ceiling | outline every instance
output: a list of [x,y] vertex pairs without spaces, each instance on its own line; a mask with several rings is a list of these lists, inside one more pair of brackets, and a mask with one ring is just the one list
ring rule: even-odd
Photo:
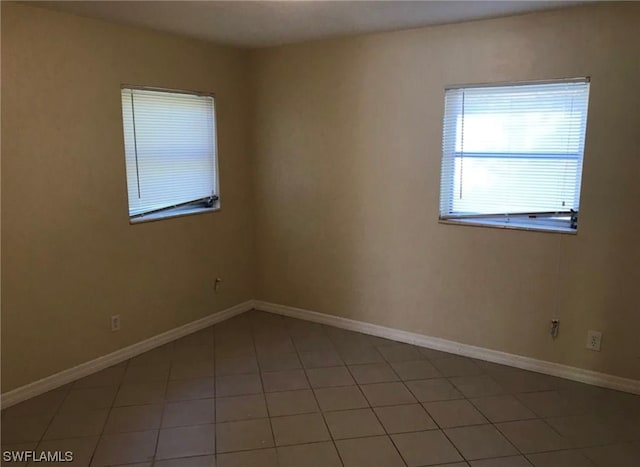
[[87,16],[175,33],[219,43],[241,47],[254,48],[373,32],[394,30],[519,14],[536,11],[572,6],[588,2],[582,1],[407,1],[400,0],[376,1],[288,1],[66,1],[38,2],[39,5]]

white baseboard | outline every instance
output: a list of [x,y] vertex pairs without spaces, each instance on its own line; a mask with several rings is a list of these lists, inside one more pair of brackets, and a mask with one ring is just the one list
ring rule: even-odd
[[607,374],[527,357],[474,346],[434,337],[354,320],[298,308],[275,304],[262,301],[254,301],[254,308],[264,311],[323,324],[415,345],[432,349],[523,369],[580,382],[635,394],[640,394],[640,380],[624,378]]
[[4,409],[30,398],[34,397],[121,362],[192,333],[250,310],[254,307],[254,301],[250,300],[178,327],[92,360],[4,393],[0,397],[0,407]]
[[306,320],[406,343],[541,373],[598,386],[640,395],[640,380],[629,379],[564,365],[465,344],[406,331],[297,308],[260,301],[250,300],[126,347],[7,392],[0,395],[0,407],[3,409],[44,393],[136,356],[172,341],[255,308],[264,311]]

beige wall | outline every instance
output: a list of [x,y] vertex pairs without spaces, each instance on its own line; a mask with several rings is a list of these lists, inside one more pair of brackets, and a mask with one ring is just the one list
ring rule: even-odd
[[[640,379],[640,301],[640,254],[638,204],[640,200],[640,93],[636,92],[640,77],[640,4],[610,4],[501,19],[281,47],[253,53],[255,104],[254,132],[257,233],[259,260],[258,298],[475,345],[632,378]],[[577,236],[446,225],[437,223],[444,85],[573,77],[592,76],[579,231]],[[588,328],[603,331],[602,352],[596,353],[585,349]],[[560,316],[560,336],[553,342],[548,333],[549,319]]]
[[[254,257],[249,155],[247,144],[248,126],[246,52],[22,5],[2,3],[2,389],[4,392],[254,297]],[[129,226],[120,101],[120,83],[216,92],[217,97],[219,152],[222,208],[220,212]],[[110,315],[121,314],[122,331],[110,332]],[[212,283],[216,275],[225,279],[220,294],[213,294]]]

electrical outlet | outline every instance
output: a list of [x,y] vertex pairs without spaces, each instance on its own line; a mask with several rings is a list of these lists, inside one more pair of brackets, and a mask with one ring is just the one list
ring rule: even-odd
[[213,286],[215,293],[218,293],[219,288],[222,282],[223,282],[221,278],[219,277],[217,277],[214,282]]
[[590,350],[596,351],[600,351],[601,347],[602,333],[598,331],[590,330],[588,332],[587,343],[586,348]]
[[112,316],[111,317],[111,329],[113,332],[121,330],[120,329],[120,315],[114,315]]
[[559,319],[553,319],[551,320],[550,333],[553,338],[555,338],[558,336],[559,330]]

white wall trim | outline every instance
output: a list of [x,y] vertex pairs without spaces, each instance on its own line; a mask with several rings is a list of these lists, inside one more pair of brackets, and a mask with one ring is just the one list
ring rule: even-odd
[[0,397],[0,407],[3,409],[61,386],[131,358],[192,333],[250,310],[254,308],[254,300],[247,301],[197,320],[191,322],[105,355],[89,361],[4,393]]
[[550,375],[607,388],[636,394],[640,394],[640,380],[629,379],[588,370],[465,344],[420,334],[298,308],[254,300],[249,300],[242,303],[181,326],[84,363],[7,392],[0,395],[0,407],[3,409],[44,393],[136,356],[172,341],[255,308],[264,311],[323,324],[424,347]]
[[630,379],[584,369],[479,347],[448,340],[359,321],[298,308],[261,301],[255,301],[254,308],[264,311],[323,324],[428,348],[491,362],[515,367],[580,382],[635,394],[640,394],[640,380]]

